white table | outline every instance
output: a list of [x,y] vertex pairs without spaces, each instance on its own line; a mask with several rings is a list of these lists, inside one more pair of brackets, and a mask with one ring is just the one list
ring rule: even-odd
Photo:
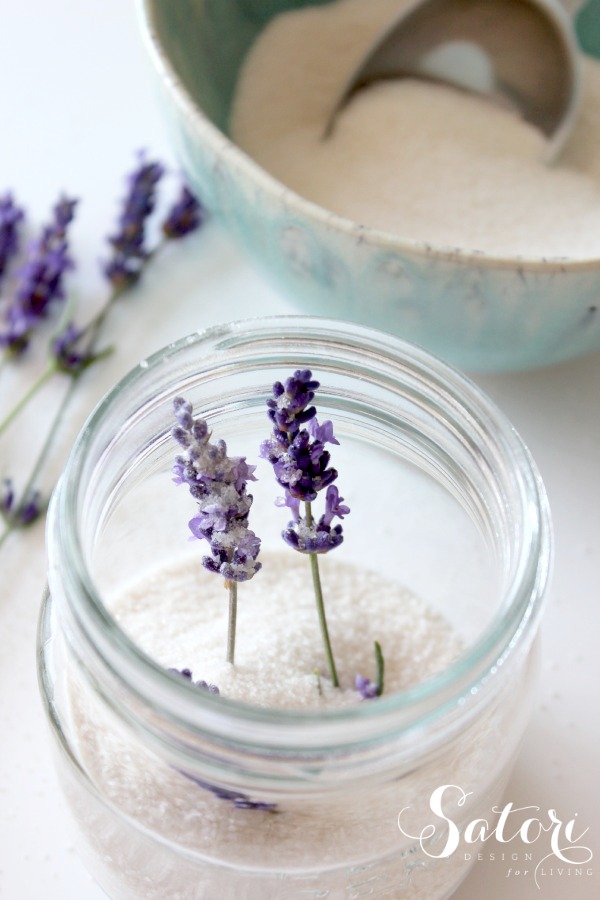
[[[553,510],[556,536],[555,579],[544,625],[543,674],[539,700],[506,796],[517,806],[538,805],[544,817],[552,807],[565,822],[578,812],[578,823],[590,829],[582,841],[595,852],[591,875],[557,874],[557,860],[538,893],[530,876],[506,878],[509,867],[524,869],[525,845],[487,846],[484,857],[455,896],[461,900],[521,900],[539,896],[546,900],[587,900],[600,895],[600,796],[597,759],[600,742],[600,615],[600,353],[561,366],[533,373],[475,378],[513,420],[532,450],[545,479]],[[41,223],[61,189],[82,198],[73,235],[79,267],[71,282],[85,305],[104,296],[96,262],[105,252],[102,240],[112,230],[117,200],[123,193],[123,174],[133,167],[135,149],[146,147],[152,155],[173,162],[169,146],[151,91],[148,63],[140,40],[133,3],[120,0],[54,0],[22,0],[18,5],[1,0],[0,13],[0,192],[11,187],[27,207],[32,223]],[[44,532],[40,525],[13,537],[0,554],[0,899],[11,900],[96,900],[104,895],[91,881],[72,850],[52,767],[47,730],[37,690],[35,666],[35,630],[45,571]],[[185,333],[230,318],[293,311],[236,250],[213,223],[160,260],[112,324],[109,337],[117,351],[92,373],[72,410],[74,429],[104,390],[144,355]],[[8,434],[0,445],[0,475],[23,476],[10,448],[18,439]],[[8,391],[20,391],[28,366],[0,384],[0,403]],[[38,403],[36,425],[44,426],[46,403]],[[120,331],[135,321],[135,343]],[[74,435],[67,429],[59,442],[65,451]]]

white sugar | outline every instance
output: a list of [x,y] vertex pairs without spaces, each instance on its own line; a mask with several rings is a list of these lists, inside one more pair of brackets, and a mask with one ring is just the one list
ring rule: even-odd
[[[275,773],[286,774],[281,760],[262,786],[249,787],[234,765],[228,769],[229,789],[252,793],[252,799],[277,804],[277,812],[242,809],[183,774],[179,765],[162,758],[114,713],[113,702],[103,703],[75,665],[67,675],[74,749],[82,767],[103,799],[96,803],[94,791],[71,791],[70,801],[84,839],[81,849],[97,878],[110,894],[148,900],[213,900],[255,900],[307,892],[341,898],[360,880],[411,900],[432,900],[446,895],[468,866],[459,852],[441,865],[432,865],[415,843],[399,834],[397,813],[409,807],[408,833],[418,833],[431,816],[427,797],[439,784],[460,784],[473,798],[460,815],[478,818],[500,799],[506,768],[514,751],[514,740],[507,738],[507,721],[513,728],[516,700],[522,688],[521,671],[506,675],[505,690],[476,717],[466,715],[463,730],[451,728],[440,748],[424,743],[423,754],[385,778],[370,770],[366,757],[335,786],[320,790],[319,766],[300,793],[279,784]],[[338,692],[322,681],[324,696],[320,696],[313,670],[325,671],[307,558],[289,551],[261,554],[265,568],[249,583],[240,585],[236,667],[224,665],[227,597],[221,578],[202,571],[196,553],[139,578],[109,602],[113,614],[132,639],[163,666],[190,667],[195,677],[218,683],[223,694],[259,704],[316,709],[361,701],[351,687],[355,672],[373,675],[373,639],[380,640],[386,656],[386,693],[414,685],[446,667],[462,651],[462,642],[445,620],[403,588],[375,574],[331,557],[321,563],[332,640],[343,687]],[[208,785],[214,776],[211,753],[206,756]],[[296,761],[288,772],[293,780],[304,768]]]
[[230,126],[234,140],[266,169],[298,193],[324,207],[363,224],[427,243],[508,256],[592,258],[600,256],[600,61],[584,60],[585,96],[581,117],[559,163],[551,168],[541,162],[543,137],[537,130],[513,114],[483,100],[447,87],[408,79],[382,83],[358,93],[339,118],[331,139],[320,139],[330,109],[349,72],[376,35],[407,0],[341,0],[324,6],[310,7],[277,16],[260,35],[242,68]]
[[165,667],[190,668],[195,678],[218,684],[221,694],[253,704],[289,708],[323,708],[364,702],[352,687],[357,673],[375,680],[374,640],[380,641],[385,659],[385,693],[408,688],[447,666],[461,651],[461,642],[445,620],[407,590],[367,570],[336,561],[333,553],[321,560],[321,572],[329,629],[342,691],[331,688],[320,634],[308,557],[291,551],[261,555],[263,569],[250,581],[239,585],[235,668],[224,662],[229,598],[222,578],[202,569],[198,553],[175,562],[132,584],[112,601],[110,609],[121,627],[140,648]]

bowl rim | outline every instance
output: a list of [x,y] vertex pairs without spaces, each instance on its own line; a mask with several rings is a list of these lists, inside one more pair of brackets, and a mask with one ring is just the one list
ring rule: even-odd
[[397,236],[391,232],[364,225],[327,209],[305,198],[281,182],[256,162],[225,133],[212,122],[186,88],[170,60],[159,38],[153,9],[159,0],[135,0],[145,45],[154,65],[182,113],[193,121],[212,149],[226,154],[243,175],[271,195],[279,195],[280,200],[292,203],[299,213],[327,228],[333,228],[356,239],[358,234],[361,243],[371,244],[401,252],[407,252],[420,257],[465,265],[475,265],[489,269],[516,270],[521,275],[525,270],[545,274],[594,271],[600,267],[600,255],[583,259],[557,256],[537,257],[496,255],[480,250],[472,250]]

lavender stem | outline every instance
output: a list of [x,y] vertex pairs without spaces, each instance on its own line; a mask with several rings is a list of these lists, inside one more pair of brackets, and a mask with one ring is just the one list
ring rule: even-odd
[[227,654],[226,658],[227,662],[233,665],[234,663],[236,632],[237,608],[237,582],[233,580],[229,580],[229,613],[228,626],[227,649]]
[[[339,683],[331,646],[325,613],[318,561],[318,554],[314,553],[309,553],[313,583],[320,627],[332,683],[334,687],[339,687]],[[305,501],[305,516],[306,524],[309,528],[313,523],[312,511],[310,502]]]
[[378,641],[374,641],[374,647],[376,663],[376,671],[375,682],[377,686],[376,696],[381,696],[384,689],[384,675],[385,665],[383,653],[380,645]]
[[2,434],[39,391],[50,379],[57,371],[55,363],[51,362],[50,364],[42,374],[33,384],[9,412],[0,424],[0,434]]

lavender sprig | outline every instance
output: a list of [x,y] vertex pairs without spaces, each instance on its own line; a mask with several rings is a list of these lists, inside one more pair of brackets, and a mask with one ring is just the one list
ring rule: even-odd
[[[240,792],[218,787],[181,770],[179,770],[181,774],[188,778],[203,789],[208,791],[220,799],[232,802],[233,806],[239,809],[273,812],[277,811],[277,804],[253,800],[247,795]],[[181,670],[169,667],[168,671],[187,680],[196,687],[216,695],[220,694],[219,688],[215,684],[210,684],[203,680],[194,681],[192,672],[187,667]]]
[[117,232],[108,238],[113,250],[111,257],[104,266],[104,274],[116,290],[120,292],[132,286],[139,278],[148,254],[145,244],[146,233],[146,223],[155,206],[157,185],[164,173],[164,167],[159,163],[146,161],[144,153],[140,153],[138,166],[130,176],[128,190],[124,199]]
[[[273,424],[273,436],[261,444],[260,455],[272,464],[277,481],[284,489],[284,497],[277,500],[276,505],[289,507],[292,517],[282,535],[287,544],[296,550],[309,555],[319,621],[331,679],[334,686],[338,687],[339,683],[326,620],[318,562],[318,556],[339,546],[343,540],[343,530],[340,524],[333,524],[333,518],[343,519],[350,511],[333,482],[338,478],[338,472],[329,465],[331,455],[325,448],[326,443],[339,444],[333,433],[333,424],[329,421],[318,424],[316,409],[312,404],[319,382],[314,380],[310,369],[296,371],[285,383],[277,382],[273,385],[273,396],[267,400],[268,414]],[[312,502],[326,488],[325,512],[318,520],[313,517]],[[304,517],[300,515],[300,502],[304,502]]]
[[179,396],[173,403],[177,424],[172,430],[173,437],[185,452],[177,456],[173,468],[173,480],[177,485],[186,484],[198,505],[198,511],[188,524],[194,538],[207,540],[211,553],[202,558],[202,565],[210,571],[222,575],[229,590],[229,620],[226,658],[229,663],[234,663],[237,605],[237,583],[249,580],[261,569],[261,563],[257,559],[260,549],[260,540],[248,527],[248,520],[253,498],[247,491],[247,482],[256,480],[253,466],[248,465],[244,457],[228,457],[226,444],[222,439],[211,445],[208,425],[203,418],[194,418],[191,404]]
[[8,193],[0,198],[0,283],[1,283],[10,262],[17,252],[19,247],[19,226],[24,217],[24,211],[15,205],[12,194]]
[[53,209],[53,219],[43,230],[40,238],[30,245],[26,261],[19,273],[19,278],[14,298],[5,313],[6,329],[0,333],[0,346],[13,355],[20,355],[28,347],[32,333],[43,319],[47,318],[51,307],[55,302],[64,298],[63,278],[66,271],[73,268],[73,262],[69,254],[67,231],[73,218],[77,201],[62,197]]
[[180,770],[180,773],[205,790],[210,792],[219,799],[231,802],[236,809],[251,810],[273,813],[277,812],[277,804],[261,801],[252,800],[249,796],[243,793],[220,787],[211,784],[190,774]]
[[[83,328],[69,322],[51,343],[49,364],[44,372],[0,423],[0,434],[19,415],[47,381],[59,372],[70,375],[71,381],[41,446],[20,501],[10,517],[4,516],[6,527],[0,538],[0,547],[11,533],[22,525],[23,515],[28,513],[29,498],[33,497],[35,482],[48,457],[60,423],[72,398],[80,375],[94,362],[106,356],[109,351],[96,352],[95,347],[105,322],[116,300],[139,278],[144,267],[156,253],[160,245],[151,250],[146,247],[145,225],[155,203],[155,189],[163,170],[159,163],[148,162],[142,157],[136,169],[129,177],[129,188],[119,216],[120,233],[112,237],[113,259],[105,265],[105,274],[111,285],[111,293],[97,315]],[[32,288],[34,269],[31,256],[21,276],[19,292],[9,309],[10,326],[6,335],[0,335],[0,345],[14,356],[26,348],[30,335],[27,324],[45,316],[52,301],[62,297],[62,273],[72,265],[67,252],[66,228],[73,216],[75,201],[63,200],[55,207],[53,223],[45,229],[40,240],[35,246],[40,253],[44,247],[55,250],[54,263],[62,259],[62,269],[57,280],[51,276],[51,267],[38,269],[45,274],[38,291]],[[178,240],[199,227],[205,219],[202,207],[187,191],[176,202],[168,212],[163,229],[164,241]],[[26,309],[37,311],[38,316],[30,319]],[[14,238],[8,240],[9,248],[14,247]],[[38,503],[40,511],[46,506]]]

